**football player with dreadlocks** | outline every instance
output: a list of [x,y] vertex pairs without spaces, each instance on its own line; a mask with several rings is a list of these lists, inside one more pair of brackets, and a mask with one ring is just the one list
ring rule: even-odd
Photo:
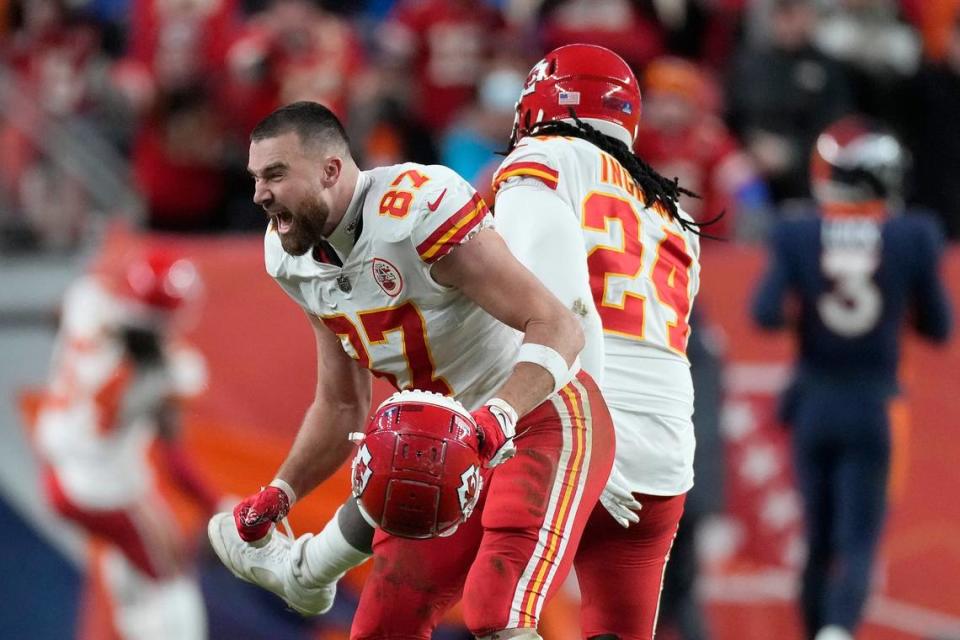
[[918,215],[898,215],[907,154],[892,133],[882,125],[858,116],[849,116],[828,127],[816,140],[811,163],[812,189],[822,216],[780,222],[770,237],[770,263],[753,299],[753,318],[761,327],[772,329],[789,327],[798,333],[799,357],[793,382],[781,401],[781,419],[792,426],[794,466],[803,500],[809,549],[803,577],[801,601],[808,637],[818,640],[852,640],[862,617],[873,562],[884,519],[891,447],[888,410],[891,397],[896,393],[901,328],[909,314],[918,333],[933,341],[945,341],[950,331],[950,308],[938,270],[942,239],[933,221]]
[[496,223],[514,254],[582,319],[588,344],[581,356],[583,366],[599,383],[614,420],[617,442],[615,467],[587,526],[574,562],[582,593],[583,636],[643,640],[653,638],[665,565],[693,477],[694,432],[692,422],[693,390],[686,351],[691,306],[699,285],[699,227],[676,204],[680,194],[694,195],[658,173],[632,151],[640,120],[641,96],[637,81],[627,64],[616,53],[599,46],[578,44],[559,47],[534,66],[521,93],[508,153],[494,179]]

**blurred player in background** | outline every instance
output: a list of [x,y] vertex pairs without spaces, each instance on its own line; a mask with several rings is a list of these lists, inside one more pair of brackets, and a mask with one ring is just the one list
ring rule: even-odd
[[486,474],[485,507],[449,536],[416,541],[378,533],[371,547],[377,561],[365,585],[352,630],[353,638],[429,638],[440,616],[462,595],[465,623],[477,637],[534,639],[541,607],[568,573],[584,526],[603,489],[613,461],[613,428],[596,384],[575,363],[584,341],[578,320],[509,254],[482,199],[467,182],[445,167],[409,163],[361,172],[354,163],[341,123],[327,108],[303,101],[279,109],[262,121],[252,132],[248,168],[255,181],[255,200],[270,218],[264,242],[267,270],[305,311],[315,332],[318,362],[317,391],[289,454],[271,485],[210,520],[208,533],[217,555],[239,577],[271,590],[304,615],[323,613],[331,607],[338,578],[369,556],[373,531],[351,498],[319,535],[305,534],[294,541],[275,532],[264,540],[294,502],[336,471],[354,449],[347,435],[363,429],[371,398],[371,372],[386,378],[398,389],[417,389],[454,397],[469,410],[481,436],[480,457],[493,471]]
[[869,589],[871,570],[884,519],[891,447],[888,411],[891,399],[898,391],[897,374],[901,329],[907,319],[922,336],[938,342],[947,340],[951,324],[949,305],[939,273],[941,235],[931,220],[915,215],[901,216],[901,191],[907,156],[896,138],[880,124],[852,115],[827,128],[816,141],[812,157],[812,188],[822,214],[817,218],[783,221],[772,233],[769,266],[753,300],[753,317],[760,326],[771,329],[789,327],[797,333],[799,355],[794,382],[783,397],[781,418],[792,426],[795,469],[805,504],[808,555],[803,577],[801,603],[808,636],[817,640],[851,640],[861,620]]
[[121,275],[87,275],[72,285],[66,294],[49,387],[38,417],[38,448],[45,464],[44,482],[48,500],[59,515],[108,544],[101,569],[112,601],[115,628],[124,639],[205,638],[207,618],[198,584],[188,573],[186,544],[166,502],[158,492],[148,453],[156,441],[162,462],[177,483],[207,513],[214,512],[218,498],[194,470],[176,437],[179,425],[178,406],[183,398],[198,393],[205,383],[206,371],[201,355],[176,340],[173,329],[175,318],[195,295],[199,284],[193,264],[159,249],[130,262]]
[[710,227],[711,235],[727,238],[753,236],[765,230],[771,204],[768,189],[761,175],[720,116],[721,94],[706,71],[693,62],[672,56],[664,56],[650,62],[643,75],[643,116],[634,146],[634,151],[660,173],[675,178],[688,189],[698,194],[699,198],[681,196],[680,203],[686,213],[699,222],[722,211],[726,214]]
[[[680,194],[692,195],[658,173],[632,152],[640,122],[641,98],[637,80],[625,61],[605,47],[578,44],[561,47],[547,54],[530,72],[520,96],[509,153],[495,177],[497,226],[512,250],[564,303],[578,312],[585,326],[587,347],[581,357],[585,369],[598,380],[613,417],[617,439],[616,463],[605,490],[588,523],[574,562],[582,596],[583,636],[643,640],[654,637],[663,574],[688,491],[693,483],[693,388],[686,352],[692,303],[699,286],[699,226],[677,207]],[[551,246],[549,255],[538,248]]]

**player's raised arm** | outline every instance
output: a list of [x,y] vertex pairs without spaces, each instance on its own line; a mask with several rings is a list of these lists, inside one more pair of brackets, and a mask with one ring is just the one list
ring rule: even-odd
[[361,430],[371,402],[371,374],[345,353],[337,337],[314,316],[309,316],[314,331],[317,347],[317,384],[314,399],[307,411],[303,422],[291,450],[276,476],[287,482],[300,495],[306,494],[337,470],[353,451],[353,446],[346,436],[351,432]]
[[353,445],[348,438],[349,432],[361,430],[371,401],[371,373],[361,367],[344,352],[337,337],[318,319],[308,314],[315,335],[317,351],[317,385],[314,399],[307,411],[290,451],[270,486],[239,503],[233,511],[241,537],[248,541],[258,540],[268,533],[271,525],[284,517],[295,500],[305,495],[335,472],[346,460],[353,450]]
[[580,355],[581,365],[600,386],[603,382],[605,361],[602,323],[592,296],[586,253],[577,214],[552,188],[535,179],[520,177],[511,179],[501,186],[497,192],[497,230],[506,242],[512,254],[544,284],[580,320],[585,336],[585,345]]
[[438,283],[458,289],[499,321],[525,333],[516,367],[492,400],[473,414],[484,436],[482,454],[494,465],[505,460],[513,454],[511,439],[514,435],[516,421],[569,381],[572,366],[584,344],[583,331],[575,316],[529,271],[512,255],[501,237],[491,229],[485,229],[434,265],[432,273]]

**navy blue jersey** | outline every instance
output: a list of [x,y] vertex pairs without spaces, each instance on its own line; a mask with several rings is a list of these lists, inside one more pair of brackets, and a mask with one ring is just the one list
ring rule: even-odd
[[950,307],[939,273],[939,258],[943,244],[939,231],[931,219],[912,215],[878,221],[865,217],[821,218],[783,221],[771,233],[769,266],[756,292],[752,310],[754,321],[766,328],[784,327],[790,297],[798,303],[799,374],[826,381],[895,387],[902,325],[908,320],[920,334],[937,341],[946,340],[950,329]]

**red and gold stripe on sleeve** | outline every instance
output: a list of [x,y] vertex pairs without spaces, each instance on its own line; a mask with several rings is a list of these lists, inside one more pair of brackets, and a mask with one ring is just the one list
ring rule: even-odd
[[558,179],[559,175],[557,171],[544,164],[536,162],[514,162],[502,168],[495,176],[493,182],[493,191],[496,192],[504,181],[510,178],[518,176],[523,176],[532,177],[538,179],[552,189],[556,189],[558,185]]
[[444,256],[461,243],[466,236],[480,224],[489,211],[488,207],[479,193],[475,193],[473,197],[462,207],[441,224],[433,233],[417,246],[417,251],[424,262],[431,264]]

